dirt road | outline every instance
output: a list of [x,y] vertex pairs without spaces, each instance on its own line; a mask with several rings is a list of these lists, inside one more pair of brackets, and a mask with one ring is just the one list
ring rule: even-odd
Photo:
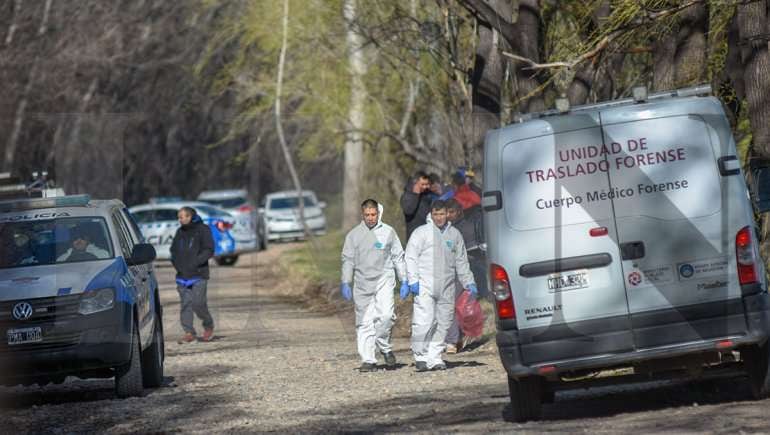
[[169,267],[159,267],[167,342],[166,385],[140,398],[115,400],[112,380],[71,380],[60,386],[0,388],[2,433],[139,432],[196,432],[200,433],[273,431],[290,432],[391,431],[451,432],[619,432],[770,432],[770,419],[766,410],[770,401],[750,402],[743,382],[723,381],[707,385],[661,384],[558,394],[554,404],[545,406],[544,421],[521,424],[510,423],[506,379],[492,342],[472,351],[448,357],[449,371],[416,374],[404,339],[395,340],[396,354],[401,364],[397,370],[359,374],[351,316],[320,314],[296,303],[296,282],[277,266],[277,258],[288,246],[274,246],[266,253],[243,258],[235,268],[213,268],[209,298],[217,325],[215,342],[179,345],[174,341],[182,333],[178,323],[178,301]]

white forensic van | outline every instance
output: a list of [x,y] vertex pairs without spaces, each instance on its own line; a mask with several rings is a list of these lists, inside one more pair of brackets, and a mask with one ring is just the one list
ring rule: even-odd
[[491,286],[497,305],[497,344],[508,376],[514,418],[519,421],[539,418],[542,402],[553,401],[555,390],[664,378],[748,374],[756,397],[766,397],[770,391],[767,338],[770,333],[770,311],[764,267],[758,255],[752,208],[729,125],[721,105],[707,86],[649,95],[643,88],[635,90],[635,98],[531,115],[517,123],[488,133],[485,142],[483,203]]

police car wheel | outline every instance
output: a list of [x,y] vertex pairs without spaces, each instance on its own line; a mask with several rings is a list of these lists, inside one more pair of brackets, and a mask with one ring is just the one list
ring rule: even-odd
[[543,393],[542,388],[542,379],[536,376],[529,376],[520,378],[508,378],[509,390],[511,402],[512,418],[515,422],[523,422],[531,420],[539,420],[542,414],[542,397]]
[[156,388],[162,385],[164,374],[164,360],[163,356],[164,350],[164,342],[161,322],[156,314],[155,325],[152,342],[150,346],[142,352],[142,368],[143,386],[146,388]]
[[229,256],[219,257],[215,260],[219,266],[234,266],[238,259],[238,255],[232,255],[234,256]]
[[132,337],[131,350],[131,354],[129,362],[121,366],[116,367],[115,372],[115,390],[118,397],[123,398],[140,396],[143,394],[143,390],[140,343],[138,329],[134,322]]
[[770,396],[770,352],[767,342],[763,346],[754,345],[740,351],[749,379],[752,397],[756,400],[764,399]]

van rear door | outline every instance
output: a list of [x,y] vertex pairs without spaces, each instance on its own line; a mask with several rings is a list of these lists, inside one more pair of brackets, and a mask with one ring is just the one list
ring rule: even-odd
[[721,193],[721,177],[717,161],[718,156],[712,142],[717,136],[701,117],[693,115],[676,116],[611,123],[603,113],[604,143],[613,144],[622,151],[610,157],[610,181],[612,190],[625,193],[613,198],[625,286],[627,294],[636,347],[640,349],[744,333],[746,328],[740,290],[736,277],[733,239],[740,228],[729,222],[725,210],[731,200]]
[[507,230],[487,236],[495,237],[501,253],[495,257],[508,272],[513,293],[522,354],[525,363],[529,364],[632,350],[633,346],[625,291],[621,283],[623,279],[618,246],[613,237],[616,232],[611,201],[589,200],[585,194],[608,195],[610,191],[608,172],[607,149],[603,146],[601,129],[596,115],[587,114],[543,119],[529,122],[524,132],[517,131],[518,138],[533,133],[529,138],[516,140],[516,135],[502,149],[503,199]]

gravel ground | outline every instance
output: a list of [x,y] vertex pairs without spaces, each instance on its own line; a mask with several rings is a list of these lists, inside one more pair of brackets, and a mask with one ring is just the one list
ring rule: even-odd
[[510,423],[506,379],[493,342],[447,358],[450,369],[444,372],[415,373],[405,338],[395,339],[395,351],[401,365],[395,370],[359,374],[351,310],[338,315],[309,308],[298,300],[306,294],[296,276],[285,277],[276,260],[290,245],[274,245],[268,252],[242,258],[235,268],[213,268],[209,299],[217,325],[215,340],[211,343],[175,344],[181,332],[178,322],[178,304],[170,267],[159,267],[167,344],[166,385],[139,398],[115,400],[112,380],[71,380],[59,386],[0,388],[2,433],[43,433],[102,432],[117,433],[182,432],[199,433],[276,431],[293,432],[393,431],[398,432],[599,432],[616,433],[639,432],[770,432],[765,409],[770,401],[749,402],[744,382],[733,380],[700,385],[663,383],[557,394],[556,403],[545,406],[544,421],[521,424]]

